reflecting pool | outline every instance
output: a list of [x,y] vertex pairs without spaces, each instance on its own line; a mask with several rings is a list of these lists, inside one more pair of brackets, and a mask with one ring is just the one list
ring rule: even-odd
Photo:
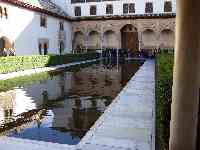
[[33,84],[22,87],[16,87],[9,91],[0,93],[0,135],[19,138],[56,143],[73,145],[78,144],[80,140],[105,110],[106,108],[118,94],[138,69],[142,62],[138,62],[134,61],[130,62],[125,62],[118,64],[108,61],[97,62],[87,67],[77,67],[69,71],[60,70],[52,72],[49,72],[50,78],[42,81],[34,82]]

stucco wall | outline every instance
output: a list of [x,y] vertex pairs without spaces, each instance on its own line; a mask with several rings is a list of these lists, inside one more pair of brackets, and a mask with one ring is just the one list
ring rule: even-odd
[[[49,41],[49,47],[48,52],[56,54],[55,53],[59,54],[58,37],[59,25],[59,21],[61,21],[61,19],[49,16],[47,16],[47,28],[41,27],[40,26],[40,14],[36,12],[30,11],[26,9],[16,7],[12,5],[8,5],[4,3],[0,3],[0,6],[5,7],[7,8],[8,14],[8,20],[4,17],[0,19],[0,37],[5,36],[10,39],[10,40],[13,44],[17,55],[22,55],[39,54],[38,47],[38,40],[41,39],[48,39]],[[70,51],[72,46],[71,33],[72,25],[71,27],[71,22],[65,21],[64,20],[65,35],[66,39],[65,40],[65,50],[64,52],[66,53]]]

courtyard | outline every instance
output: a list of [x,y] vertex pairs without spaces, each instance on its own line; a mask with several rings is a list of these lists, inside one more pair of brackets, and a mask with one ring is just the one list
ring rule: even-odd
[[197,150],[200,146],[199,139],[200,135],[199,72],[200,60],[199,41],[200,37],[199,32],[200,20],[198,14],[200,4],[198,0],[191,1],[187,0],[162,0],[146,1],[142,0],[130,1],[121,0],[117,1],[110,0],[0,0],[0,150],[34,150],[38,149],[45,150],[150,150]]

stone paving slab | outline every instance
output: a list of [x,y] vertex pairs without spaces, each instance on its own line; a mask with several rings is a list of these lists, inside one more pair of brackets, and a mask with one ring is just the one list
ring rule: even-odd
[[24,139],[9,137],[1,137],[0,140],[0,150],[65,150],[73,150],[74,146],[72,146],[64,144],[51,143],[49,142],[37,141]]
[[60,68],[64,68],[74,66],[76,65],[88,63],[97,61],[97,59],[95,59],[91,60],[83,61],[71,63],[60,65],[48,67],[38,68],[25,70],[23,71],[13,72],[4,74],[0,74],[0,80],[5,80],[17,77],[29,75],[43,72],[52,71]]

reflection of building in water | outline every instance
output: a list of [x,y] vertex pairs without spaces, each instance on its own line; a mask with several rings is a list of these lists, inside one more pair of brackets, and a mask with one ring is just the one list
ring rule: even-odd
[[[1,120],[5,121],[4,115],[6,110],[10,110],[8,114],[11,116],[16,116],[22,114],[18,117],[23,117],[27,118],[31,122],[35,120],[38,121],[36,127],[31,127],[29,128],[37,130],[37,128],[42,127],[48,128],[49,132],[51,130],[50,134],[55,132],[65,132],[73,138],[81,139],[88,130],[99,117],[106,108],[117,95],[122,87],[121,80],[126,80],[127,75],[123,77],[123,71],[122,66],[117,67],[117,66],[111,64],[107,66],[101,64],[100,68],[97,64],[90,67],[81,69],[80,71],[70,72],[66,73],[60,72],[59,75],[52,77],[52,79],[45,80],[25,87],[4,93],[4,95],[7,95],[10,99],[6,101],[6,98],[2,98],[5,102],[0,104]],[[20,127],[17,128],[19,132],[24,129],[23,133],[26,132],[27,125],[21,126],[24,122],[18,119],[18,123],[20,123]],[[38,114],[43,107],[47,111],[43,114]]]
[[4,92],[0,93],[0,123],[4,123],[9,122],[13,119],[13,117],[18,115],[22,113],[27,111],[28,110],[35,109],[36,107],[32,99],[31,98],[26,96],[26,91],[25,91],[22,89],[15,89],[17,90],[13,90],[6,92]]
[[20,114],[29,110],[35,109],[38,108],[44,104],[49,100],[47,99],[57,99],[64,95],[64,91],[68,89],[70,86],[70,75],[63,75],[56,77],[52,80],[46,80],[40,83],[39,83],[22,88],[20,88],[6,92],[4,92],[0,93],[0,123],[5,122],[8,117],[16,116]]
[[7,91],[9,92],[4,92],[0,93],[0,124],[3,120],[5,122],[10,121],[10,120],[12,117],[13,113],[13,109],[15,101],[16,96],[15,91]]
[[135,63],[137,62],[133,63],[130,63],[122,64],[123,66],[121,72],[121,80],[122,86],[125,86],[126,84],[129,80],[130,78],[131,80],[131,78],[138,69],[139,67],[139,63]]
[[108,96],[113,98],[117,96],[117,94],[121,89],[121,74],[118,72],[121,72],[121,68],[120,67],[118,71],[116,66],[109,66],[112,68],[106,68],[106,66],[101,65],[103,66],[93,66],[93,68],[85,68],[78,72],[73,72],[72,88],[70,92],[72,93],[76,93],[78,92],[80,96],[88,95],[92,96],[95,95],[102,96],[100,97]]
[[85,98],[67,99],[65,100],[62,107],[58,108],[53,108],[52,111],[54,115],[53,121],[52,123],[52,127],[58,130],[62,130],[70,132],[70,133],[73,137],[77,137],[82,138],[83,136],[86,132],[98,118],[105,109],[106,108],[105,101],[108,101],[105,99],[94,99],[87,97],[89,98]]

